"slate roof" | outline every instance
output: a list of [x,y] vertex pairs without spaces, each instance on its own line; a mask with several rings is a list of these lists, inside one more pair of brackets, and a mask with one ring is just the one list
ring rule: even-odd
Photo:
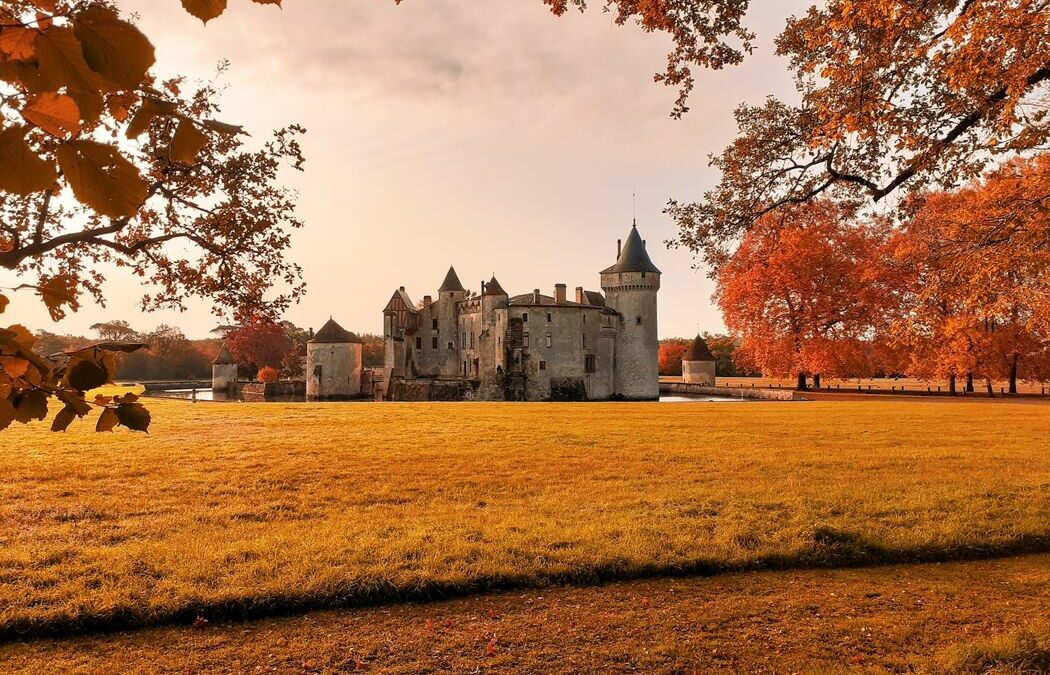
[[605,309],[603,300],[601,304],[595,304],[579,303],[567,300],[563,303],[559,303],[551,296],[539,294],[538,299],[534,293],[527,293],[508,298],[508,305],[513,306],[550,306],[567,307],[590,308],[598,308]]
[[605,298],[600,292],[594,291],[588,291],[586,290],[583,292],[586,303],[598,307],[605,307]]
[[313,339],[309,340],[309,343],[319,344],[328,343],[332,344],[343,343],[362,343],[361,339],[353,333],[344,329],[331,318],[330,318],[315,335]]
[[683,361],[714,361],[716,360],[702,336],[698,334],[692,343],[687,349],[682,358]]
[[636,225],[633,225],[630,233],[621,250],[620,255],[616,263],[602,271],[602,273],[631,272],[645,272],[660,273],[659,269],[654,265],[649,257]]
[[465,291],[465,289],[460,281],[454,269],[451,265],[444,280],[439,288],[439,292],[452,292]]
[[384,309],[384,312],[393,310],[394,298],[399,298],[408,312],[414,314],[418,313],[418,312],[407,292],[402,289],[399,289],[395,291],[387,305]]
[[216,357],[211,363],[215,365],[221,365],[236,364],[237,362],[230,351],[225,341],[224,340]]
[[508,295],[493,275],[490,281],[484,284],[484,291],[483,295],[489,296]]

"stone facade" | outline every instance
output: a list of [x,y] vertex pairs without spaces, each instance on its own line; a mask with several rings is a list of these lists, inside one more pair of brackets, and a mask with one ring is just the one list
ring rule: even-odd
[[[402,287],[394,293],[384,310],[385,367],[384,376],[388,400],[418,400],[430,397],[482,400],[567,400],[654,399],[659,397],[657,318],[657,295],[660,285],[660,271],[651,262],[636,227],[632,228],[625,246],[618,246],[616,263],[600,273],[604,294],[577,287],[571,300],[565,284],[556,284],[552,296],[538,290],[511,297],[494,277],[480,285],[480,294],[467,292],[454,269],[450,268],[435,298],[427,294],[417,307]],[[459,382],[456,386],[438,383]]]
[[362,395],[362,346],[360,338],[350,332],[345,330],[331,318],[307,344],[306,385],[306,396],[308,400],[334,400],[356,398]]

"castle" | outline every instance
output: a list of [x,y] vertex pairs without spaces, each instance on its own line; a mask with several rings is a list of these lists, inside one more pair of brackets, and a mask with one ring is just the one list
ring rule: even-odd
[[511,297],[494,277],[480,285],[480,293],[467,292],[454,269],[450,268],[435,298],[427,294],[417,307],[402,287],[394,292],[384,311],[385,366],[383,370],[387,400],[650,400],[659,398],[657,304],[661,273],[651,260],[635,224],[624,243],[617,242],[617,262],[600,272],[601,293],[578,287],[570,301],[565,284],[555,284],[553,297],[536,291]]

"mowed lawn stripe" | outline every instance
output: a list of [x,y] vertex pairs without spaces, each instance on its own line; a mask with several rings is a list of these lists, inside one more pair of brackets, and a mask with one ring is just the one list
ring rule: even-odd
[[223,404],[154,401],[152,435],[95,434],[83,423],[54,436],[37,427],[18,427],[0,460],[0,637],[7,638],[184,621],[204,612],[215,618],[259,616],[305,609],[457,595],[491,589],[772,567],[823,566],[963,558],[1050,549],[1050,407],[1038,405],[884,401],[811,403],[645,404]]

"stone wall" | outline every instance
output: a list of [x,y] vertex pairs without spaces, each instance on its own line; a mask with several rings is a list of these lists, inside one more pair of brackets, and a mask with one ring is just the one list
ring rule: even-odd
[[393,378],[387,385],[386,400],[395,401],[453,401],[476,400],[476,389],[473,383],[459,380],[425,379],[411,379]]
[[246,383],[242,387],[242,393],[244,400],[249,402],[268,401],[287,401],[304,400],[306,392],[306,382],[302,380],[290,380],[267,383],[257,382]]
[[808,400],[799,393],[792,390],[757,389],[745,388],[716,387],[680,382],[660,382],[659,387],[660,393],[685,396],[714,396],[760,400],[780,400],[784,401],[799,400]]
[[691,384],[697,384],[707,386],[715,386],[716,370],[716,361],[683,361],[682,365],[683,369],[683,382]]

